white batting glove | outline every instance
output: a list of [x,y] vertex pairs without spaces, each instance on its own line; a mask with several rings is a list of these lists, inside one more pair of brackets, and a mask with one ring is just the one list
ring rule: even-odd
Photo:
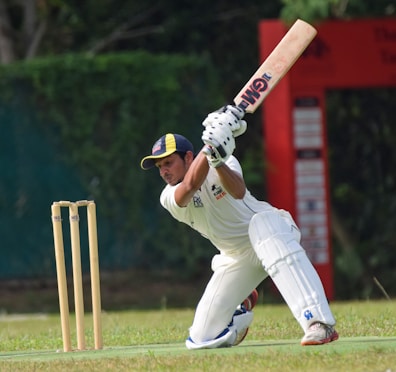
[[237,106],[232,105],[229,105],[225,106],[225,111],[226,113],[230,113],[236,117],[239,121],[240,127],[237,129],[233,130],[233,134],[234,138],[235,138],[241,135],[246,132],[247,128],[247,123],[245,120],[241,120],[244,116],[245,115],[245,111]]
[[234,137],[235,138],[239,136],[245,132],[247,128],[247,124],[246,121],[240,119],[244,116],[244,111],[238,107],[230,105],[227,105],[214,112],[210,113],[203,122],[202,125],[206,127],[215,123],[219,123],[228,124],[231,130]]
[[236,118],[232,113],[228,112],[229,113],[216,111],[209,114],[208,115],[202,123],[203,126],[206,127],[218,122],[221,122],[230,126],[231,131],[238,130],[240,127],[239,119]]
[[238,120],[240,120],[244,117],[245,113],[245,111],[237,106],[231,105],[227,105],[222,108],[224,112],[228,112],[233,114]]
[[240,120],[239,122],[240,124],[240,128],[236,130],[233,131],[233,134],[234,138],[235,138],[245,133],[247,129],[247,122],[244,120]]
[[202,152],[206,155],[209,166],[213,168],[217,168],[224,164],[224,161],[217,150],[211,146],[207,145],[206,144],[202,150]]
[[211,147],[215,150],[217,158],[218,156],[225,162],[229,158],[235,149],[235,140],[232,134],[230,127],[226,124],[219,122],[212,125],[206,127],[202,134],[202,139],[205,144]]

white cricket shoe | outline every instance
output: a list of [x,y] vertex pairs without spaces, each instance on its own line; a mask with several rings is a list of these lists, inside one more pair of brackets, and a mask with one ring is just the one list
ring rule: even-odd
[[301,346],[314,345],[319,345],[328,343],[337,340],[339,336],[335,329],[331,326],[319,322],[315,322],[309,327],[301,341]]

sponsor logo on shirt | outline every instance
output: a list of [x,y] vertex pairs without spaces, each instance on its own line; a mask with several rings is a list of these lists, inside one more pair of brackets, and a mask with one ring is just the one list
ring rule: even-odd
[[214,184],[213,184],[211,189],[213,193],[214,197],[215,195],[216,200],[220,200],[221,199],[226,195],[226,190],[225,192],[221,186],[217,186]]

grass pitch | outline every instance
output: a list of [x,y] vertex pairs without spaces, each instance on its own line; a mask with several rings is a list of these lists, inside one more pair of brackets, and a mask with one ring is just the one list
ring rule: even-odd
[[[245,341],[237,347],[211,350],[187,351],[184,346],[184,341],[193,316],[193,309],[103,313],[103,329],[104,349],[99,351],[90,350],[62,353],[62,345],[59,316],[41,315],[11,316],[0,316],[0,371],[7,371],[216,371],[262,371],[371,371],[396,372],[396,302],[392,301],[380,302],[358,302],[336,303],[331,305],[338,322],[337,327],[341,339],[328,345],[303,347],[299,344],[302,333],[298,325],[285,305],[259,305],[255,310],[255,318]],[[93,344],[91,318],[86,316],[87,346]],[[71,331],[75,340],[75,330]]]

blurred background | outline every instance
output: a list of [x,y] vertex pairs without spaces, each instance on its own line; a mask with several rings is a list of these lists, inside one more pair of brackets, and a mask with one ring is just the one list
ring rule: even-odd
[[[359,0],[332,0],[216,1],[148,0],[144,2],[129,0],[0,0],[0,312],[58,311],[57,290],[50,207],[53,201],[93,199],[97,202],[103,309],[178,306],[195,306],[210,274],[210,259],[217,251],[195,232],[173,220],[159,204],[159,195],[163,185],[156,171],[144,172],[139,168],[140,159],[149,153],[155,140],[167,131],[186,135],[199,149],[202,121],[208,113],[231,101],[259,65],[258,22],[265,19],[280,19],[289,25],[299,17],[313,24],[336,19],[348,21],[361,18],[396,18],[396,4],[390,0],[363,3]],[[374,89],[331,90],[327,96],[327,113],[335,296],[337,300],[379,298],[395,296],[396,269],[396,151],[396,86]],[[248,187],[257,198],[266,200],[265,160],[264,154],[265,140],[259,111],[248,118],[249,130],[238,141],[236,154],[242,162]],[[85,217],[81,208],[81,242],[84,273],[89,273]],[[262,284],[263,301],[278,301],[269,281]],[[68,215],[65,210],[64,221],[67,266],[70,270]],[[396,72],[396,36],[390,37],[394,45],[393,64]]]

